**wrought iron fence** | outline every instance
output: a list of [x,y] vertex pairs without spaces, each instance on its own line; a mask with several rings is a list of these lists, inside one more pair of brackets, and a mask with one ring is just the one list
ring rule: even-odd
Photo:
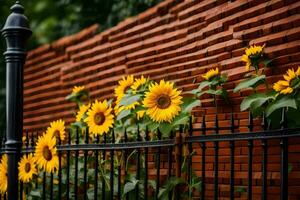
[[[253,132],[254,123],[250,114],[248,127],[249,132],[239,134],[237,122],[232,113],[229,125],[225,127],[219,126],[218,117],[215,118],[214,127],[206,127],[206,120],[203,116],[201,128],[194,128],[190,119],[190,126],[186,128],[182,127],[178,133],[174,133],[170,138],[162,139],[159,131],[154,139],[147,130],[143,136],[138,130],[138,141],[129,141],[125,130],[123,137],[124,141],[116,144],[114,132],[101,138],[97,137],[92,141],[86,131],[83,137],[79,131],[69,132],[67,142],[58,145],[59,167],[57,173],[48,174],[44,171],[35,180],[35,185],[30,196],[35,196],[39,199],[168,199],[217,199],[222,197],[219,182],[223,178],[219,176],[220,172],[219,163],[222,158],[219,147],[219,143],[228,143],[229,155],[229,199],[241,198],[237,195],[236,187],[246,187],[244,192],[248,199],[258,199],[253,197],[253,148],[261,148],[261,199],[268,199],[268,157],[268,143],[271,142],[280,148],[280,188],[280,199],[284,200],[288,199],[288,183],[289,171],[288,150],[289,140],[300,136],[300,129],[286,129],[285,111],[282,115],[281,129],[273,130],[268,130],[268,126],[263,120],[262,131]],[[241,169],[235,169],[235,149],[238,141],[245,141],[248,150],[247,161],[247,184],[236,183],[235,173]],[[33,152],[38,133],[27,134],[21,154],[27,154]],[[163,194],[166,190],[166,182],[175,178],[179,177],[187,182],[172,183],[174,187],[169,190],[167,194]],[[213,169],[208,169],[214,173],[212,177],[207,178],[207,158],[213,157]],[[20,199],[30,193],[21,181],[18,190]],[[201,161],[200,165],[193,163],[193,156],[198,156]],[[207,184],[212,185],[213,194],[207,194]],[[195,182],[195,176],[199,181],[197,187],[191,187],[192,182]],[[212,150],[213,154],[208,155],[207,150]],[[4,195],[0,199],[7,199]],[[3,148],[1,154],[5,153]],[[4,139],[2,144],[6,143]]]
[[[30,192],[28,186],[18,181],[18,171],[17,164],[21,154],[28,154],[34,151],[34,147],[39,133],[25,133],[26,137],[21,149],[22,126],[23,88],[23,67],[26,54],[25,49],[25,43],[31,33],[27,20],[23,13],[23,7],[16,3],[12,8],[12,13],[8,18],[2,33],[6,40],[8,47],[5,55],[7,66],[7,133],[2,140],[0,154],[8,154],[8,183],[7,195],[0,196],[0,200],[4,199],[15,200],[30,196],[34,199],[150,199],[212,199],[217,200],[221,195],[220,181],[224,178],[220,176],[222,171],[219,164],[222,159],[220,144],[229,144],[229,172],[228,177],[229,193],[228,198],[233,199],[238,198],[236,188],[240,186],[246,186],[244,193],[247,199],[258,199],[253,197],[253,157],[254,148],[260,148],[261,159],[260,198],[266,200],[269,194],[268,189],[269,185],[268,176],[269,143],[274,143],[280,150],[278,155],[280,166],[280,200],[287,200],[289,195],[288,191],[289,169],[288,152],[289,142],[292,138],[300,137],[300,129],[287,129],[287,123],[284,109],[282,113],[281,129],[275,130],[268,130],[269,125],[263,122],[262,131],[254,131],[254,123],[251,114],[249,118],[248,133],[239,133],[233,113],[227,127],[220,126],[217,114],[213,127],[207,125],[205,118],[203,116],[201,128],[194,128],[191,120],[188,127],[183,127],[177,132],[172,134],[170,138],[162,139],[161,133],[157,131],[155,137],[150,137],[150,133],[146,130],[144,134],[137,131],[137,141],[129,141],[125,131],[123,135],[123,142],[116,142],[114,132],[91,140],[87,130],[82,141],[79,131],[69,132],[67,144],[59,141],[58,148],[59,166],[57,172],[49,174],[42,172],[35,179]],[[247,185],[236,181],[236,172],[241,169],[235,169],[236,158],[235,148],[246,145],[247,151]],[[208,169],[208,158],[213,165]],[[197,155],[200,162],[193,162]],[[237,145],[240,141],[247,142],[241,144]],[[211,177],[206,175],[212,171]],[[164,183],[169,181],[169,185]]]

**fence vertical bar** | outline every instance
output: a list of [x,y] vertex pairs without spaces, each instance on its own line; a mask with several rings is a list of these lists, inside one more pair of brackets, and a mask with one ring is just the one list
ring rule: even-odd
[[8,200],[17,200],[19,195],[18,188],[19,181],[18,180],[18,162],[20,158],[20,154],[22,142],[23,116],[23,71],[26,55],[25,47],[27,39],[28,40],[32,33],[29,27],[27,18],[23,15],[24,9],[17,1],[11,8],[11,13],[8,17],[4,26],[1,32],[6,41],[7,48],[5,53],[4,53],[6,65],[6,132],[7,138],[5,152],[8,157],[8,170],[7,174],[8,178],[7,193]]
[[[128,165],[127,161],[128,155],[128,151],[126,148],[124,151],[124,155],[125,165],[124,163],[125,167],[125,171],[124,169],[125,176],[124,185],[126,184],[127,172],[127,166],[128,168],[127,163]],[[125,143],[128,142],[127,130],[125,128],[124,133],[124,141]],[[129,200],[129,196],[128,193],[126,193],[125,198],[127,200]]]
[[119,162],[118,169],[118,186],[117,190],[118,188],[117,194],[118,192],[117,199],[120,200],[121,200],[121,175],[122,177],[121,170],[121,165]]
[[[140,150],[138,147],[137,152],[137,164],[136,168],[137,166],[136,176],[136,180],[140,180]],[[138,200],[139,198],[139,184],[137,184],[135,190],[135,199]],[[141,139],[139,125],[137,127],[137,141],[141,141]]]
[[[181,178],[181,174],[182,156],[182,141],[183,127],[184,126],[180,125],[179,130],[180,131],[176,133],[175,140],[175,159],[176,163],[175,170],[175,175],[177,178]],[[178,200],[180,197],[180,189],[177,185],[175,188],[175,199]]]
[[[144,200],[148,200],[148,147],[145,147],[145,158],[144,163],[145,167],[145,171],[144,186]],[[146,126],[145,136],[145,140],[148,141],[149,141],[149,134],[148,129]]]
[[[95,150],[95,163],[94,178],[95,179],[94,184],[94,200],[97,200],[98,198],[98,171],[99,165],[98,167],[99,163],[99,154],[98,150]],[[95,143],[98,144],[99,144],[99,136],[96,136]]]
[[[201,193],[201,200],[204,200],[205,196],[205,173],[206,169],[205,171],[206,154],[206,143],[204,142],[201,143],[202,155],[201,163],[202,167],[201,165],[202,171],[202,176]],[[201,127],[202,131],[202,135],[206,135],[206,123],[205,114],[204,116],[203,114]]]
[[[26,150],[30,149],[29,148],[30,143],[29,138],[29,134],[27,130],[26,132]],[[25,189],[25,194],[28,195],[29,189],[27,186]],[[28,156],[28,153],[27,154]]]
[[[110,152],[110,199],[113,200],[114,194],[114,152],[113,148]],[[113,128],[112,131],[112,139],[111,143],[114,144],[115,142],[115,136]]]
[[[66,174],[66,200],[69,200],[70,196],[69,198],[70,190],[70,155],[71,153],[68,149],[67,154],[67,159]],[[71,145],[71,133],[70,131],[72,130],[69,130],[68,133],[68,145]]]
[[[261,144],[263,149],[262,162],[262,200],[267,200],[267,171],[268,147],[268,143],[266,139],[263,139]],[[268,128],[266,116],[264,114],[263,118],[262,125],[264,131],[266,131]]]
[[[83,175],[84,179],[84,184],[83,188],[84,192],[83,196],[84,195],[83,199],[86,200],[87,198],[87,160],[88,152],[86,149],[84,152],[84,177]],[[89,129],[87,128],[85,132],[85,136],[84,143],[87,144],[89,143]]]
[[[192,143],[188,143],[188,162],[187,171],[188,179],[188,183],[191,184],[192,172],[192,151],[193,151],[192,147]],[[192,117],[190,117],[189,120],[189,136],[190,138],[193,134],[193,130]],[[193,193],[191,188],[190,187],[188,188],[189,198],[193,198]]]
[[[168,178],[169,179],[170,179],[172,175],[172,161],[173,163],[172,158],[173,147],[171,145],[168,149],[168,176],[167,174]],[[170,191],[169,194],[168,199],[171,200],[172,200],[172,191]],[[173,138],[173,132],[171,132],[170,137],[170,139]]]
[[[159,199],[158,198],[160,183],[160,161],[161,147],[157,147],[158,151],[156,157],[156,186],[155,195],[155,199]],[[158,128],[158,140],[161,140],[161,133]]]
[[54,176],[53,178],[53,173],[51,173],[50,176],[50,200],[53,200],[53,180]]
[[46,178],[46,172],[43,172],[43,181],[42,192],[43,190],[42,199],[45,200],[46,200],[46,180],[47,176]]
[[[105,177],[103,176],[106,176],[102,174],[102,200],[105,200],[106,198],[106,186]],[[101,164],[102,165],[104,165],[104,167],[102,166],[100,167],[103,167],[103,171],[105,172],[105,166],[106,152],[104,149],[102,153],[103,161]],[[104,138],[103,143],[106,144],[106,139],[107,141],[106,137],[106,134],[104,134]]]
[[[252,140],[248,140],[248,189],[247,194],[248,200],[252,200],[252,170],[253,152],[253,142]],[[251,112],[249,112],[249,121],[248,128],[249,132],[253,132],[253,128],[254,126],[253,121],[253,117]]]
[[[280,194],[280,198],[281,200],[285,200],[288,199],[288,138],[282,138],[280,142],[281,150],[281,185],[280,189],[281,193]],[[284,130],[287,128],[287,124],[286,111],[284,107],[282,110],[281,129],[284,134]]]
[[[58,198],[61,199],[62,199],[62,171],[61,173],[62,167],[62,154],[60,150],[58,153],[59,158],[59,162],[58,177]],[[59,136],[58,139],[58,144],[61,145],[61,140]]]
[[[235,172],[234,164],[235,160],[234,159],[235,143],[234,141],[230,141],[230,199],[233,200],[234,198],[234,184],[235,186],[234,179],[234,170]],[[234,134],[235,127],[234,122],[234,115],[232,112],[231,117],[231,125],[230,130],[231,128],[231,133]]]
[[[79,154],[78,150],[75,150],[75,169],[74,184],[74,199],[77,200],[78,198],[78,160]],[[79,132],[77,127],[75,134],[76,134],[75,142],[78,146],[79,142]]]
[[[214,148],[215,152],[214,159],[214,200],[218,200],[218,193],[219,195],[218,188],[218,174],[219,164],[218,160],[219,154],[219,144],[218,142],[214,142]],[[215,134],[219,134],[219,127],[218,116],[216,113],[215,120]]]

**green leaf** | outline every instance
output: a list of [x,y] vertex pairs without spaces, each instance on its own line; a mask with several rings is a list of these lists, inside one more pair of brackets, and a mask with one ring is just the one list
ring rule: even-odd
[[185,183],[185,181],[181,178],[176,177],[172,177],[170,178],[169,178],[162,188],[160,188],[158,196],[159,199],[163,200],[167,199],[169,192],[171,192],[177,185]]
[[250,108],[251,106],[251,109],[255,109],[261,106],[267,101],[273,98],[274,97],[263,93],[256,93],[254,94],[253,94],[244,98],[240,106],[241,111],[244,111]]
[[75,122],[70,125],[75,128],[78,127],[81,129],[82,129],[86,127],[84,122],[83,122],[79,121],[81,122]]
[[126,117],[131,114],[130,110],[123,110],[118,114],[117,119],[118,120],[120,120]]
[[161,131],[163,139],[164,138],[168,138],[170,136],[170,132],[171,132],[173,128],[172,124],[168,123],[163,122],[165,123],[160,123],[159,128],[160,132]]
[[246,188],[244,187],[239,187],[235,189],[235,192],[238,193],[243,193],[247,192]]
[[203,81],[199,84],[198,88],[194,89],[188,93],[190,93],[196,95],[204,89],[204,88],[209,86],[210,84],[211,86],[211,82],[209,81]]
[[174,125],[172,126],[180,125],[184,125],[188,122],[190,117],[189,116],[188,114],[182,113],[181,114],[175,117],[172,123]]
[[153,122],[149,124],[148,127],[151,132],[153,132],[159,127],[159,123],[155,122]]
[[134,180],[130,182],[127,182],[124,187],[124,191],[123,196],[124,196],[131,191],[133,191],[134,190],[136,186],[139,181],[140,180]]
[[218,95],[222,95],[223,91],[222,93],[222,90],[216,90],[210,89],[208,90],[203,92],[203,94],[207,93],[206,94],[216,95],[220,96]]
[[273,102],[267,106],[266,110],[266,114],[267,118],[269,116],[275,111],[279,109],[288,107],[292,108],[297,109],[296,100],[293,98],[289,96],[285,96],[279,99],[277,99]]
[[260,84],[265,82],[265,75],[261,75],[256,77],[248,79],[247,79],[241,82],[234,88],[233,92],[235,93],[243,89],[251,87],[253,88],[257,87]]
[[88,91],[84,90],[81,91],[75,94],[72,93],[68,95],[65,99],[70,101],[77,102],[80,98],[84,96],[88,97],[89,94]]
[[199,84],[198,89],[200,91],[211,84],[211,82],[209,81],[203,81]]
[[266,67],[268,67],[272,61],[273,60],[267,59],[266,58],[263,62]]
[[189,97],[185,97],[181,100],[183,101],[182,108],[182,112],[185,112],[190,113],[194,107],[199,106],[201,105],[201,101],[198,99],[193,98]]
[[38,197],[41,198],[42,197],[41,192],[40,190],[36,189],[35,190],[31,190],[29,195],[34,197]]
[[138,94],[136,95],[132,95],[134,96],[125,95],[120,102],[120,104],[118,105],[123,106],[127,106],[132,104],[138,101],[138,99],[139,101],[142,95]]

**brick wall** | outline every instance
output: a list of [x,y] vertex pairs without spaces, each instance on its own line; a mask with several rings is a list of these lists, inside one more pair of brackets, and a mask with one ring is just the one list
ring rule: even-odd
[[[237,0],[232,2],[224,0],[167,0],[135,17],[129,18],[112,28],[101,33],[97,33],[98,26],[94,25],[74,35],[63,38],[51,44],[47,44],[29,52],[24,73],[24,129],[31,131],[42,131],[51,121],[62,118],[69,122],[74,121],[74,104],[68,102],[64,99],[74,85],[85,85],[91,92],[92,98],[104,99],[112,96],[114,88],[121,77],[127,74],[150,76],[154,80],[164,79],[176,82],[177,86],[184,91],[194,89],[201,80],[201,75],[211,68],[217,66],[229,75],[229,81],[225,86],[229,92],[232,107],[224,105],[219,108],[221,124],[228,124],[230,117],[229,113],[233,110],[241,131],[247,131],[248,113],[239,111],[239,105],[244,96],[248,95],[250,91],[233,94],[232,89],[242,80],[245,73],[241,57],[245,48],[249,44],[266,44],[265,51],[271,59],[274,59],[273,64],[277,68],[266,71],[269,75],[268,82],[272,83],[279,79],[287,68],[300,66],[300,1],[294,0]],[[279,192],[280,167],[278,154],[280,150],[277,141],[273,141],[269,150],[269,171],[270,196],[277,200]],[[294,142],[290,149],[290,161],[293,165],[293,170],[290,175],[290,185],[291,199],[300,199],[300,169],[298,143]],[[237,143],[236,155],[237,184],[246,185],[247,173],[247,148],[246,143]],[[229,157],[228,144],[221,145],[220,154],[223,158],[220,167],[220,194],[225,197],[229,195],[228,177],[229,163]],[[208,125],[213,125],[215,111],[211,99],[203,98],[201,107],[195,109],[195,127],[200,126],[202,114],[207,114]],[[260,195],[261,175],[261,147],[258,143],[254,149],[254,193],[256,198]],[[207,176],[213,179],[213,159],[207,158]],[[195,166],[199,166],[201,158],[199,154],[193,158]],[[212,185],[208,185],[208,190],[212,191]],[[209,155],[213,158],[212,148]],[[259,126],[259,119],[254,122]]]

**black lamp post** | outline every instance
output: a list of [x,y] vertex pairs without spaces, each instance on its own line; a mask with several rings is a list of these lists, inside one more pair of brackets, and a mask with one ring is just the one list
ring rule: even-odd
[[6,136],[7,140],[5,144],[6,152],[8,156],[8,192],[7,190],[8,200],[18,200],[18,162],[20,158],[20,153],[22,142],[23,116],[23,69],[26,56],[25,45],[32,32],[29,27],[27,18],[23,14],[25,9],[17,2],[11,8],[12,13],[8,17],[4,27],[1,32],[6,41],[7,51],[4,53],[6,65],[6,115],[7,119],[6,132]]

